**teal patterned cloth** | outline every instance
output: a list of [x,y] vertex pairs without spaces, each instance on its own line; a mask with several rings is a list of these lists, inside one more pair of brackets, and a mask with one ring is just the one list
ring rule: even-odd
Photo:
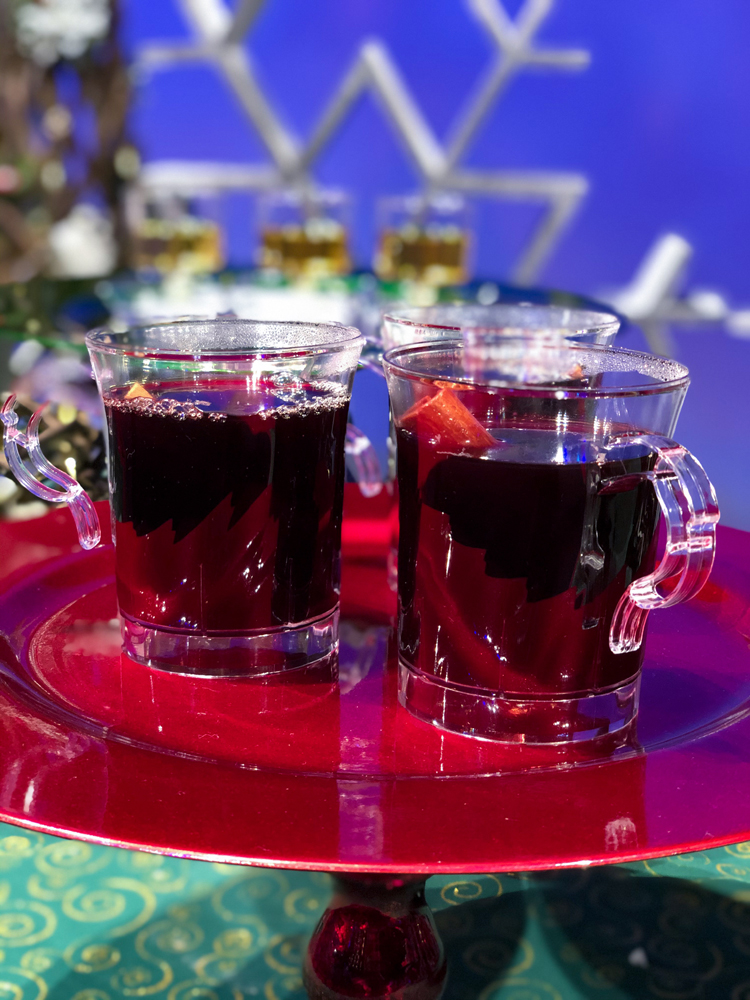
[[[153,997],[159,1000],[284,1000],[305,997],[299,973],[305,943],[329,897],[329,877],[325,874],[244,868],[182,860],[64,840],[0,823],[0,1000],[119,1000],[126,997]],[[426,891],[449,957],[449,978],[445,996],[451,1000],[642,1000],[750,1000],[750,842],[729,847],[634,864],[527,875],[433,876]]]

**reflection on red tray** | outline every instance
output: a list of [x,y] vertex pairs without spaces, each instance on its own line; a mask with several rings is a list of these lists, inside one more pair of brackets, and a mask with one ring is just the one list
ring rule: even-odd
[[697,600],[654,617],[648,642],[641,713],[636,730],[616,742],[602,741],[569,749],[498,745],[447,734],[417,722],[397,704],[391,620],[395,602],[385,578],[389,497],[366,502],[349,493],[345,519],[341,675],[336,686],[293,673],[281,681],[189,678],[149,670],[120,656],[111,548],[80,552],[67,511],[56,511],[40,521],[0,525],[3,561],[0,567],[0,815],[8,820],[71,835],[193,856],[298,867],[405,872],[508,870],[648,856],[750,837],[750,551],[750,534],[723,529],[714,578]]

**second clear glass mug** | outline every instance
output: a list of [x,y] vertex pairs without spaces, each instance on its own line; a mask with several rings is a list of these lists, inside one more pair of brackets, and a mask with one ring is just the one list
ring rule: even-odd
[[401,346],[446,338],[473,338],[487,334],[522,335],[534,334],[539,336],[560,337],[578,342],[611,345],[620,327],[620,319],[614,314],[599,310],[548,304],[504,302],[487,305],[467,303],[447,303],[424,307],[392,308],[383,318],[381,333],[381,346],[384,351]]
[[[538,338],[571,340],[580,343],[595,343],[611,345],[620,327],[620,320],[616,315],[599,310],[548,304],[516,303],[510,302],[485,305],[470,303],[446,303],[432,306],[395,309],[384,315],[380,335],[379,350],[383,352],[398,347],[438,340],[460,338],[468,343],[487,336],[505,336],[532,335]],[[392,590],[397,590],[398,518],[395,432],[391,421],[388,443],[388,466],[387,485],[393,497],[391,513],[391,542],[388,555],[388,582]]]
[[[671,437],[689,382],[687,369],[676,362],[615,348],[508,337],[488,337],[470,346],[458,340],[399,348],[386,353],[385,364],[398,443],[400,538],[398,559],[400,698],[412,714],[443,729],[508,742],[562,743],[593,738],[625,727],[636,717],[648,611],[685,601],[700,590],[712,569],[719,512],[714,490],[697,460]],[[660,513],[666,529],[666,550],[656,566]]]
[[[322,677],[331,675],[337,650],[341,531],[346,441],[366,473],[366,440],[346,422],[352,383],[364,339],[357,329],[336,324],[281,323],[220,319],[159,324],[119,333],[98,329],[86,337],[107,420],[109,481],[118,598],[125,654],[144,664],[185,673],[266,675],[298,667],[315,667]],[[44,460],[37,438],[41,410],[34,415],[25,434],[18,431],[12,396],[2,411],[8,460],[21,484],[46,500],[69,503],[84,548],[99,544],[99,526],[95,509],[79,485]],[[37,481],[21,459],[17,448],[25,448],[35,468],[62,488],[62,493]]]

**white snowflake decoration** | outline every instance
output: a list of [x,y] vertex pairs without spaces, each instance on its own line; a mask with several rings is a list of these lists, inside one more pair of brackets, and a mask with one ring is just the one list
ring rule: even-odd
[[472,169],[463,163],[472,140],[515,76],[533,70],[578,71],[589,65],[588,51],[539,45],[536,37],[552,9],[554,0],[524,0],[513,18],[500,0],[464,0],[469,13],[491,37],[494,54],[453,124],[445,144],[439,140],[387,46],[377,39],[364,40],[305,142],[288,130],[260,84],[244,40],[250,35],[264,0],[176,0],[194,34],[189,41],[148,42],[137,55],[136,64],[143,74],[192,62],[208,62],[224,77],[269,153],[271,162],[244,165],[179,161],[153,162],[145,166],[140,181],[145,189],[190,193],[206,189],[262,189],[273,185],[306,182],[318,157],[329,144],[363,92],[374,92],[421,178],[425,191],[453,190],[464,194],[539,204],[544,215],[515,264],[512,277],[521,284],[533,283],[587,193],[587,179],[579,173],[544,170]]

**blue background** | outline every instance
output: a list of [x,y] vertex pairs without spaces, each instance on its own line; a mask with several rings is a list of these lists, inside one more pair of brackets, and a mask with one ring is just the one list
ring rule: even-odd
[[[544,168],[586,172],[592,191],[543,276],[546,283],[590,293],[626,282],[656,234],[678,230],[697,247],[691,274],[696,284],[724,289],[736,299],[750,302],[747,271],[750,255],[750,58],[750,5],[740,0],[630,0],[627,4],[595,0],[558,0],[537,38],[541,45],[588,48],[592,57],[590,68],[577,72],[526,71],[516,77],[472,144],[465,163],[473,167]],[[264,89],[282,118],[301,139],[308,135],[364,40],[374,35],[384,39],[435,133],[442,139],[493,58],[494,48],[487,34],[460,0],[267,0],[247,40]],[[146,158],[187,158],[259,162],[267,157],[228,88],[210,66],[183,66],[154,74],[137,94],[132,126]],[[416,176],[373,97],[363,98],[317,166],[319,180],[353,189],[357,199],[357,251],[361,264],[369,260],[373,235],[373,203],[378,194],[413,189]],[[537,216],[535,207],[488,202],[477,211],[479,271],[502,275]],[[174,0],[127,0],[124,11],[124,39],[131,52],[144,40],[191,37]],[[519,3],[506,0],[506,9],[515,16]]]
[[[690,288],[711,287],[725,294],[734,307],[750,307],[750,191],[750,4],[741,0],[632,0],[624,4],[593,0],[558,0],[536,39],[539,46],[589,49],[592,64],[582,72],[523,72],[514,79],[471,145],[463,164],[477,168],[559,169],[586,173],[592,189],[540,277],[543,284],[599,296],[628,282],[647,249],[660,233],[676,230],[696,247],[688,276]],[[492,41],[461,0],[267,0],[246,42],[265,92],[282,119],[301,139],[306,138],[366,38],[383,38],[440,141],[495,57]],[[714,328],[676,332],[677,356],[691,367],[693,382],[678,430],[680,439],[698,454],[717,485],[725,522],[750,529],[750,445],[750,344]],[[269,159],[226,84],[209,65],[187,65],[154,74],[137,86],[131,128],[146,160],[180,158],[260,163]],[[363,97],[315,168],[320,182],[350,189],[356,198],[355,252],[359,265],[368,265],[374,238],[374,204],[378,195],[413,190],[418,177],[373,97]],[[477,201],[477,271],[485,277],[504,278],[540,213],[534,206]],[[144,41],[191,38],[175,0],[125,0],[122,36],[131,55]],[[233,264],[250,263],[254,242],[251,197],[233,196],[228,216]],[[515,17],[521,4],[506,0],[506,10]],[[641,346],[631,333],[628,344]]]

